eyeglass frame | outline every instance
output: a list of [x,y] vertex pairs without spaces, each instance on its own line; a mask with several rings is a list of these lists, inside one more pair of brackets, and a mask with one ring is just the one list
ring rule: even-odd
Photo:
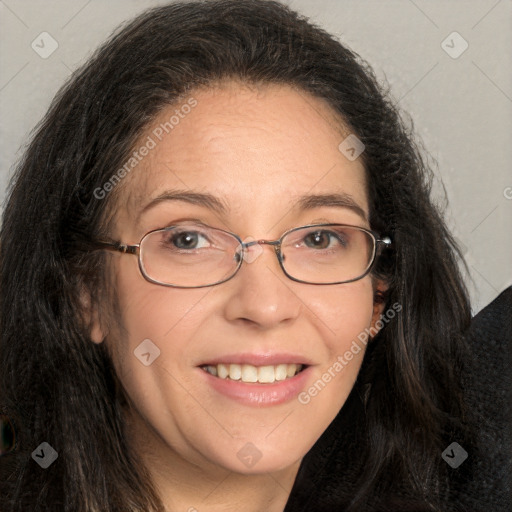
[[[245,249],[253,245],[260,244],[267,244],[273,246],[277,258],[280,266],[286,276],[291,280],[305,284],[320,285],[347,284],[359,280],[368,275],[375,263],[380,252],[383,247],[390,247],[391,243],[391,239],[388,235],[381,238],[377,232],[362,227],[347,224],[331,223],[324,224],[313,224],[292,228],[286,231],[276,240],[268,240],[262,239],[245,242],[236,234],[229,231],[204,224],[201,224],[208,228],[223,232],[237,239],[242,249],[241,256],[237,266],[232,275],[220,281],[208,285],[190,286],[183,286],[165,283],[156,280],[147,275],[143,267],[140,248],[142,243],[146,237],[155,232],[169,230],[186,224],[180,224],[152,230],[144,234],[138,244],[124,244],[119,241],[110,242],[101,240],[92,241],[91,244],[97,250],[105,249],[112,250],[122,253],[137,255],[139,269],[143,277],[149,282],[162,286],[188,289],[209,287],[221,284],[231,279],[237,274],[241,267],[244,260]],[[327,227],[330,226],[336,226],[354,228],[364,232],[370,235],[374,241],[373,254],[364,273],[357,277],[349,280],[331,283],[313,283],[297,279],[289,274],[284,267],[281,249],[283,239],[291,232],[306,228],[315,227]]]

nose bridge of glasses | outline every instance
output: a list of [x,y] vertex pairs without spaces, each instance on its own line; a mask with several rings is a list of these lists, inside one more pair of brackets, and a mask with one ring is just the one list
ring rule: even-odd
[[[281,241],[279,240],[270,240],[260,239],[258,240],[254,240],[247,242],[242,242],[242,245],[244,249],[248,248],[255,245],[264,245],[266,244],[274,247],[275,252],[279,259],[280,255]],[[259,250],[260,254],[263,250],[262,248]]]
[[244,249],[245,248],[247,248],[253,245],[260,244],[267,244],[272,246],[279,247],[281,244],[280,240],[272,241],[261,239],[259,240],[255,240],[248,242],[243,242]]
[[282,256],[280,251],[281,247],[281,240],[268,240],[261,239],[257,240],[253,240],[246,242],[242,242],[242,249],[244,252],[249,248],[253,246],[257,246],[258,248],[255,253],[250,256],[247,252],[244,258],[246,262],[250,263],[257,259],[259,255],[263,253],[263,249],[260,245],[269,245],[274,247],[274,252],[277,257],[278,261],[282,262]]

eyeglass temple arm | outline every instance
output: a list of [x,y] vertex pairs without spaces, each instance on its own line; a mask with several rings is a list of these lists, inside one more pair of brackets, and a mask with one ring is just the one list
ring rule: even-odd
[[129,245],[123,244],[119,242],[93,241],[92,246],[96,249],[105,249],[114,250],[119,252],[133,254],[137,254],[138,248],[139,250],[139,245]]

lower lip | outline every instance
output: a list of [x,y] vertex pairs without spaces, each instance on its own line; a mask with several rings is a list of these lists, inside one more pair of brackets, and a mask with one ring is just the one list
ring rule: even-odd
[[293,377],[284,380],[266,384],[256,383],[246,383],[229,379],[230,378],[222,379],[215,376],[198,367],[198,371],[202,373],[208,384],[216,391],[238,402],[248,405],[264,406],[281,404],[289,401],[296,397],[304,388],[311,372],[312,367],[309,366]]

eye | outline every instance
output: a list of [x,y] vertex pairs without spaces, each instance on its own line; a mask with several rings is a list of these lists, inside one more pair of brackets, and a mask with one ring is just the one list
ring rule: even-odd
[[307,234],[304,238],[308,247],[319,249],[325,249],[330,248],[330,242],[338,242],[341,246],[345,247],[347,244],[347,240],[340,231],[340,233],[330,230],[318,230],[311,233]]
[[[164,245],[175,247],[182,250],[193,249],[201,249],[209,246],[208,239],[205,233],[202,233],[198,231],[186,231],[185,230],[178,232],[171,232],[163,241]],[[201,239],[204,240],[201,244]]]

